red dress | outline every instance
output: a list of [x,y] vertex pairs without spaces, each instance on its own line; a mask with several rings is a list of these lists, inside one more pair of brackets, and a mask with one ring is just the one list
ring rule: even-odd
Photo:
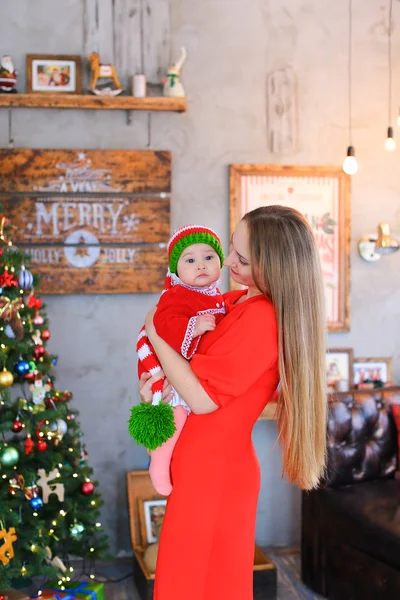
[[169,497],[161,534],[155,581],[154,600],[253,600],[253,568],[256,512],[260,481],[259,464],[252,444],[251,435],[254,424],[276,389],[278,382],[278,350],[276,318],[272,304],[261,294],[238,304],[234,303],[247,292],[241,290],[224,294],[227,314],[215,330],[204,336],[191,363],[192,369],[209,395],[220,408],[213,412],[202,415],[190,414],[175,448],[171,465],[173,491]]

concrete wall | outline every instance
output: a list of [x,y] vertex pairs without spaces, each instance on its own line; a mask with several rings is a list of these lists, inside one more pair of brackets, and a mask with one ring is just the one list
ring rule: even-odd
[[[162,1],[162,19],[170,18],[173,57],[183,43],[190,54],[182,74],[190,106],[187,114],[152,114],[150,148],[172,150],[173,156],[172,228],[198,220],[219,230],[226,247],[228,242],[228,166],[231,162],[341,165],[347,144],[347,1],[295,0],[286,3],[267,0],[171,0],[169,16]],[[126,422],[130,405],[138,399],[135,377],[135,339],[145,313],[157,300],[154,295],[90,296],[46,296],[52,331],[51,350],[59,354],[58,383],[74,392],[88,449],[105,501],[103,519],[116,553],[130,550],[124,472],[147,466],[146,451],[133,445],[127,433]],[[329,336],[330,347],[353,347],[356,356],[394,356],[395,380],[400,380],[399,340],[400,336],[400,255],[383,258],[379,264],[367,265],[357,256],[356,243],[363,233],[374,231],[379,220],[389,221],[394,232],[400,233],[399,191],[400,185],[399,151],[390,155],[383,150],[387,121],[387,2],[354,0],[354,58],[353,81],[354,142],[360,166],[352,187],[352,293],[351,332]],[[15,147],[70,148],[145,148],[149,142],[147,114],[135,113],[133,125],[127,127],[124,113],[99,111],[13,110],[12,129]],[[22,0],[8,0],[3,7],[1,52],[10,53],[21,75],[20,90],[24,89],[24,58],[27,53],[83,53],[88,51],[87,15],[94,2],[39,0],[33,3]],[[281,479],[281,462],[274,423],[259,422],[254,428],[254,440],[261,463],[263,480],[258,512],[257,539],[260,544],[292,544],[299,541],[300,493]],[[284,157],[269,153],[266,141],[266,77],[272,70],[292,66],[298,80],[298,148],[295,154]],[[95,37],[101,57],[112,60],[119,36],[133,44],[132,11],[133,0],[116,2],[128,15],[114,23],[114,37],[110,20],[112,0],[97,0],[101,23]],[[395,0],[393,9],[395,26],[393,33],[393,83],[394,115],[400,98],[400,38],[396,26],[400,20],[400,4]],[[8,113],[0,110],[0,147],[8,146]],[[156,9],[152,14],[155,24],[160,17]],[[130,62],[125,57],[124,69],[127,74]],[[146,45],[151,49],[152,37],[148,35]]]

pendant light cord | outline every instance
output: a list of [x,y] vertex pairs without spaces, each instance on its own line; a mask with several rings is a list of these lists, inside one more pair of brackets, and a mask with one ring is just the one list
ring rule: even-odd
[[392,50],[391,46],[392,24],[392,8],[393,0],[390,0],[389,5],[389,16],[388,39],[388,71],[389,69],[388,84],[388,126],[391,126],[391,113],[392,91]]
[[352,146],[352,0],[349,0],[348,6],[349,12],[349,16],[348,21],[349,25],[348,42],[348,103],[349,125],[349,145]]

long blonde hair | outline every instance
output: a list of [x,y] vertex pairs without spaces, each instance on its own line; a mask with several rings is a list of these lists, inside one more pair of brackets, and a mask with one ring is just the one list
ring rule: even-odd
[[320,261],[313,233],[305,218],[295,209],[277,205],[258,208],[246,214],[243,219],[247,225],[253,278],[259,290],[271,300],[274,305],[278,326],[280,389],[277,410],[279,438],[283,447],[283,472],[303,490],[315,488],[324,472],[326,457],[326,430],[327,408],[325,353],[325,337],[326,332],[323,287]]

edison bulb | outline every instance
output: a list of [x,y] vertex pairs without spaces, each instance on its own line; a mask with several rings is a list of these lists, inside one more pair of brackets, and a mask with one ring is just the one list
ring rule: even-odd
[[343,170],[346,174],[350,175],[354,175],[358,170],[358,164],[357,159],[353,156],[347,156],[344,161],[343,164]]
[[385,142],[385,149],[388,151],[394,151],[396,148],[396,143],[393,137],[388,137]]
[[387,138],[385,142],[385,149],[388,151],[394,151],[396,148],[396,143],[393,137],[393,129],[390,125],[387,130]]
[[350,145],[347,149],[347,155],[343,163],[343,170],[346,174],[351,175],[355,174],[358,170],[358,164],[357,160],[355,156],[355,151],[354,147]]

